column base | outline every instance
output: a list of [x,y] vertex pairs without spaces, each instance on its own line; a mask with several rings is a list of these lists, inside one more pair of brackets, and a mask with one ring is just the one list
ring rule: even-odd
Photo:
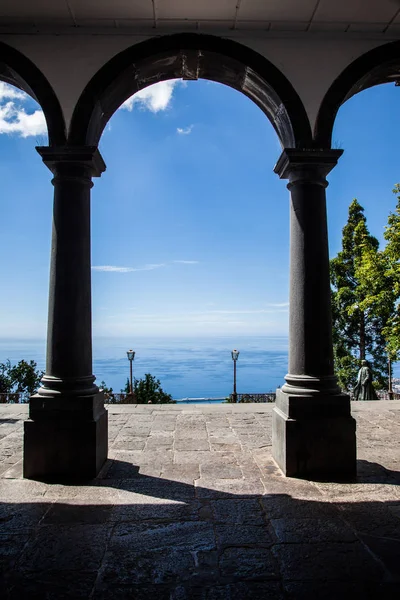
[[319,480],[330,480],[343,481],[354,480],[356,476],[356,423],[350,412],[350,397],[345,394],[341,394],[323,397],[313,396],[295,396],[278,389],[272,420],[272,452],[275,460],[285,476]]
[[58,396],[52,397],[42,397],[38,394],[30,398],[30,419],[24,423],[24,463],[23,474],[25,478],[46,481],[58,482],[87,480],[96,477],[107,458],[108,448],[108,414],[104,407],[104,397],[102,392],[91,396],[73,397]]

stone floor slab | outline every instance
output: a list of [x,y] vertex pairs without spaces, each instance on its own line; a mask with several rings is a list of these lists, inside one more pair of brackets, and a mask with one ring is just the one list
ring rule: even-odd
[[272,404],[258,405],[137,406],[133,405],[109,405],[109,459],[97,478],[82,485],[48,484],[21,479],[23,421],[27,418],[27,406],[0,405],[0,594],[5,600],[83,598],[91,599],[180,600],[286,600],[351,598],[355,600],[398,598],[400,537],[400,401],[352,403],[358,429],[358,478],[353,484],[323,483],[284,478],[272,458],[270,441]]

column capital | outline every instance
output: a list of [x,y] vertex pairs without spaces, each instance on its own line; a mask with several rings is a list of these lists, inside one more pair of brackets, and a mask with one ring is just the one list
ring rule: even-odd
[[327,186],[325,177],[336,165],[343,152],[341,149],[330,149],[326,150],[320,149],[307,149],[285,148],[282,152],[274,168],[274,172],[282,179],[289,179],[290,184],[297,182],[314,183]]
[[75,167],[83,167],[88,170],[91,177],[100,177],[102,173],[106,170],[106,166],[97,146],[62,146],[58,147],[48,146],[37,146],[36,149],[41,156],[44,163],[55,176],[57,169],[60,165]]

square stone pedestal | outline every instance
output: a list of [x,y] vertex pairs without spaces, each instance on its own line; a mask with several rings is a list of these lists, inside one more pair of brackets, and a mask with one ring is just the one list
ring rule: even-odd
[[108,448],[108,414],[104,407],[104,397],[101,392],[92,396],[76,397],[45,397],[37,395],[30,398],[30,419],[24,423],[24,477],[37,480],[58,482],[85,480],[95,478],[107,458]]
[[356,423],[350,412],[350,397],[344,394],[323,397],[290,395],[278,389],[275,406],[272,417],[272,452],[275,460],[285,476],[319,480],[353,480],[356,476]]

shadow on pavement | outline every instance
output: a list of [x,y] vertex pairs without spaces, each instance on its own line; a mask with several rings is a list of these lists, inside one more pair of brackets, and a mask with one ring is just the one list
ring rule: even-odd
[[264,490],[254,494],[255,483],[244,478],[242,487],[231,479],[182,481],[140,474],[138,465],[114,459],[108,462],[99,478],[85,485],[51,485],[19,479],[2,479],[0,486],[0,531],[1,597],[8,599],[46,599],[72,598],[156,600],[334,599],[350,597],[354,599],[398,598],[400,578],[400,474],[368,461],[359,461],[359,478],[355,484],[318,484],[271,475],[263,481]]

